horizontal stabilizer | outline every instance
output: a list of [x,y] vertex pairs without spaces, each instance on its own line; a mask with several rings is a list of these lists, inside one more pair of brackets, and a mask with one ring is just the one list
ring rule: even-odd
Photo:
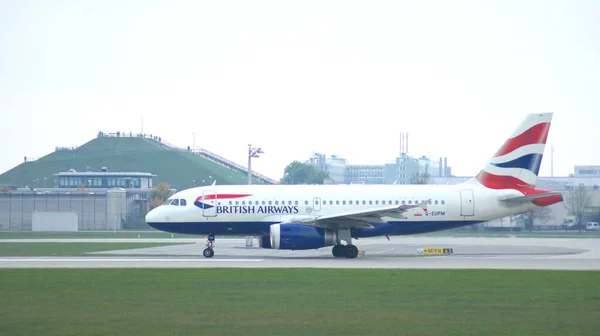
[[562,195],[562,193],[558,192],[544,192],[542,193],[534,194],[530,195],[514,197],[503,199],[503,201],[510,203],[522,203],[534,201],[539,199],[544,198],[551,196]]

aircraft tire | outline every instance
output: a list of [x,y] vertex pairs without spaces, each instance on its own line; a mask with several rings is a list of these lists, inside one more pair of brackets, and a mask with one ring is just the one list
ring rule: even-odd
[[333,256],[337,258],[342,257],[346,256],[345,255],[344,250],[345,252],[345,246],[340,244],[333,246],[332,251]]
[[345,249],[346,254],[346,258],[357,258],[358,254],[358,249],[356,246],[352,245],[348,245]]
[[208,248],[204,249],[203,253],[204,257],[208,258],[212,258],[214,255],[214,250],[210,249],[211,248]]

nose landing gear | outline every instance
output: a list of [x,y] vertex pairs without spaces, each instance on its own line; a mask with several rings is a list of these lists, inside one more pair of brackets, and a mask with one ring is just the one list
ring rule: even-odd
[[203,251],[203,256],[207,258],[212,258],[214,255],[214,250],[213,250],[215,238],[213,234],[211,233],[209,233],[205,238],[207,242],[206,247]]
[[212,247],[208,247],[203,250],[203,256],[207,258],[212,258],[214,255],[214,249],[213,251]]

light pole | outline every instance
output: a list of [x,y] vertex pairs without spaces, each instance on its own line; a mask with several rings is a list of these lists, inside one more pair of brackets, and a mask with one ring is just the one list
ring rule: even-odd
[[553,177],[553,164],[554,150],[554,146],[551,146],[551,177]]
[[261,148],[255,148],[250,144],[248,144],[248,185],[252,185],[251,163],[251,158],[259,158],[258,154],[260,154],[264,153]]

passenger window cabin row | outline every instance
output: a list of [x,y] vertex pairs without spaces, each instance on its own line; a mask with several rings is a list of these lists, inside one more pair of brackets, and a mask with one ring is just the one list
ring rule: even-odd
[[[414,200],[404,200],[400,201],[384,200],[361,200],[363,201],[355,200],[335,200],[337,201],[329,200],[330,201],[324,200],[320,201],[316,200],[313,204],[318,205],[338,205],[413,205],[417,205],[424,201]],[[268,201],[228,201],[228,205],[290,205],[288,206],[299,205],[299,201]],[[162,205],[186,206],[188,202],[184,199],[167,199]],[[445,200],[437,201],[428,200],[427,205],[437,204],[445,205]],[[311,203],[306,199],[303,204],[308,205]],[[219,202],[220,206],[223,203]]]
[[[385,201],[387,200],[378,201],[380,200],[367,200],[357,201],[349,200],[336,200],[335,205],[378,205],[401,205],[399,200],[392,201],[392,200]],[[297,201],[266,201],[229,201],[228,205],[293,205],[297,205],[300,203]],[[315,201],[315,205],[334,205],[334,200],[325,201],[327,200],[319,201]],[[400,202],[403,205],[407,205],[418,204],[423,201],[414,200],[416,201],[409,200],[407,201],[404,200]],[[426,203],[430,205],[433,204],[437,205],[440,204],[444,205],[446,201],[442,200],[440,201],[436,200],[434,201],[430,200]],[[304,203],[305,205],[309,205],[311,201],[305,200]]]

